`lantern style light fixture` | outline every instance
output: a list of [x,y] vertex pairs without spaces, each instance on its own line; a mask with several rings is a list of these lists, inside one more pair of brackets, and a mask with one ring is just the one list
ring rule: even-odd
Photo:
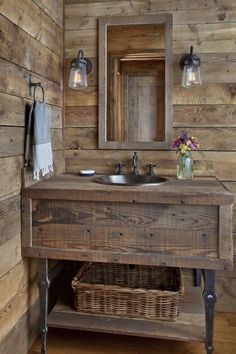
[[87,74],[91,73],[92,65],[91,61],[87,58],[85,58],[82,50],[78,50],[78,55],[76,59],[72,60],[68,86],[73,89],[82,89],[87,87],[88,85],[87,78]]
[[193,54],[193,46],[191,46],[190,49],[190,53],[183,56],[180,61],[180,65],[183,71],[182,82],[182,86],[186,88],[188,88],[194,85],[201,85],[202,83],[200,71],[200,67],[201,61],[199,57],[197,55]]

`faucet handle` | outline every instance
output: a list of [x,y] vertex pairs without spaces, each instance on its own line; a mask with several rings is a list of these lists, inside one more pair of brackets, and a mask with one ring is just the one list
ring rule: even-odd
[[125,163],[121,162],[120,162],[116,165],[118,168],[118,170],[116,174],[119,175],[125,175],[124,166],[125,168]]
[[156,175],[154,171],[154,167],[156,167],[156,164],[150,163],[145,166],[149,167],[149,169],[147,175],[154,176]]

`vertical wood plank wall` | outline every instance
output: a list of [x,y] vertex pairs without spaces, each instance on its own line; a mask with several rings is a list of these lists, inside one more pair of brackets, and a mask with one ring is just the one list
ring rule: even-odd
[[[127,170],[131,168],[131,161],[132,151],[112,151],[98,150],[97,144],[98,138],[97,122],[98,118],[98,17],[103,16],[155,14],[168,12],[173,14],[173,46],[174,86],[173,90],[174,116],[174,136],[178,135],[182,130],[186,130],[199,139],[201,146],[199,151],[193,153],[196,175],[214,175],[221,181],[236,195],[236,42],[236,0],[207,1],[171,0],[166,1],[158,0],[121,1],[73,0],[65,0],[65,145],[66,171],[71,172],[77,172],[82,168],[88,169],[93,168],[99,173],[114,173],[116,169],[115,165],[120,161],[125,161]],[[70,61],[76,57],[79,49],[83,50],[85,56],[93,60],[93,69],[89,77],[89,86],[87,90],[78,92],[69,89],[67,85]],[[189,52],[190,45],[194,45],[194,51],[200,55],[202,62],[201,69],[203,82],[202,86],[191,89],[182,88],[180,84],[182,73],[179,67],[179,61],[182,55]],[[217,310],[236,312],[236,270],[235,272],[218,274],[218,297]],[[139,151],[140,164],[144,166],[150,162],[156,163],[158,174],[175,174],[176,164],[176,153],[171,151]],[[236,233],[236,218],[234,218],[234,233]],[[144,173],[144,168],[140,169]]]
[[[41,81],[45,91],[45,99],[49,106],[51,114],[51,129],[55,168],[56,172],[64,171],[63,154],[63,54],[63,0],[24,0],[16,1],[2,0],[0,6],[0,98],[0,218],[0,353],[18,353],[25,354],[34,336],[38,334],[31,324],[37,322],[37,307],[32,307],[38,296],[36,283],[37,261],[22,259],[21,254],[21,244],[20,193],[22,181],[21,173],[24,163],[23,159],[26,121],[26,106],[32,104],[32,99],[29,95],[28,80],[29,73],[31,73],[33,81]],[[32,183],[28,177],[27,184]]]

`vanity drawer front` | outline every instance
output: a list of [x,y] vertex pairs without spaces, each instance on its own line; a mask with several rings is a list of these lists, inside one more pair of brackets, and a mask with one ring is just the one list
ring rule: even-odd
[[134,254],[154,254],[187,257],[192,256],[217,258],[219,254],[219,207],[206,205],[187,205],[135,203],[115,203],[75,201],[45,200],[32,200],[32,246],[78,251],[104,252]]

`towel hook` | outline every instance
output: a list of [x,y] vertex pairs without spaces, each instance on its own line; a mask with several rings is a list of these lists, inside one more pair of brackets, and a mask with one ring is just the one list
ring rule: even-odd
[[34,101],[36,97],[35,94],[36,96],[36,91],[37,87],[40,87],[42,91],[43,101],[44,103],[44,90],[42,86],[41,82],[33,83],[32,80],[32,76],[33,75],[29,74],[29,95],[32,96],[32,87],[34,87],[34,91],[33,93]]

